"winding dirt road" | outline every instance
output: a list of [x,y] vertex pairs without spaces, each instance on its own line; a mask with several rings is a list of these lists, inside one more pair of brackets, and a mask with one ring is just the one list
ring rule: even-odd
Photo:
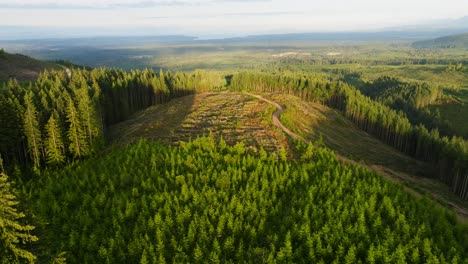
[[275,107],[276,109],[272,116],[272,121],[274,125],[282,130],[293,139],[299,140],[303,142],[308,143],[308,141],[304,139],[304,138],[293,132],[283,125],[279,119],[283,111],[283,107],[277,103],[268,99],[265,98],[259,95],[249,93],[245,93],[247,94],[258,99],[266,102]]
[[[402,184],[403,188],[417,196],[421,196],[420,192],[404,184],[404,182],[409,182],[418,186],[425,190],[432,198],[443,206],[452,208],[463,222],[468,222],[468,210],[463,205],[455,203],[446,199],[440,194],[421,185],[420,180],[413,176],[401,172],[397,172],[378,165],[368,165],[351,160],[335,152],[337,159],[346,164],[359,165],[377,173],[393,181]],[[310,142],[297,134],[293,132],[282,124],[280,120],[280,117],[283,111],[283,107],[279,104],[260,95],[249,93],[246,94],[268,103],[276,108],[276,110],[272,116],[272,123],[293,139],[299,140],[305,143],[309,143]]]

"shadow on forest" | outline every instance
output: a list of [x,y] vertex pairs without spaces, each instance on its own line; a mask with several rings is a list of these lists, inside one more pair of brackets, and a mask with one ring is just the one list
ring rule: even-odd
[[163,141],[163,142],[172,143],[172,138],[175,130],[182,125],[187,116],[192,112],[195,96],[192,90],[181,90],[177,93],[180,95],[172,98],[167,102],[154,105],[133,114],[126,120],[110,126],[108,129],[107,138],[110,145],[118,145],[132,143],[144,138]]

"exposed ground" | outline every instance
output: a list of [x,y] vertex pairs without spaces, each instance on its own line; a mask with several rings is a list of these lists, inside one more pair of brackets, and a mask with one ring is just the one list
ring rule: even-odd
[[302,137],[309,140],[315,141],[322,138],[325,145],[342,155],[356,161],[361,161],[371,164],[376,164],[388,167],[396,170],[403,171],[420,176],[428,175],[430,172],[430,165],[418,161],[383,143],[374,137],[360,129],[337,111],[322,105],[315,103],[306,102],[297,97],[289,95],[274,95],[264,95],[264,96],[282,105],[285,110],[281,116],[281,120],[284,125]]
[[260,146],[269,151],[278,151],[280,147],[288,148],[287,139],[283,133],[272,124],[271,117],[274,107],[265,102],[261,102],[247,95],[225,91],[218,93],[204,93],[175,99],[165,104],[154,106],[136,114],[133,118],[118,124],[110,128],[111,138],[115,143],[129,143],[141,138],[148,138],[176,144],[180,141],[186,141],[204,135],[212,134],[216,137],[222,136],[229,145],[241,141],[257,150]]

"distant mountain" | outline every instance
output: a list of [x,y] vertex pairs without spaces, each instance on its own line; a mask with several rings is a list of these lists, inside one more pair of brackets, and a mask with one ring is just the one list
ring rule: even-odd
[[408,30],[406,31],[398,30],[392,31],[360,32],[344,32],[322,33],[300,33],[282,34],[260,35],[255,35],[243,37],[205,40],[205,42],[211,43],[222,42],[226,43],[233,42],[289,42],[293,41],[302,42],[313,42],[320,41],[324,42],[343,41],[406,41],[411,42],[430,38],[439,37],[449,34],[455,34],[460,33],[459,30],[433,30],[429,31],[423,30]]
[[436,20],[431,23],[428,23],[428,25],[433,26],[437,26],[441,28],[468,28],[468,16],[467,16],[460,18],[456,19]]
[[456,19],[443,19],[431,20],[421,21],[416,23],[384,29],[384,31],[388,30],[411,31],[417,30],[418,31],[436,31],[445,30],[450,31],[446,34],[455,34],[452,32],[455,32],[468,29],[468,16],[467,16]]
[[413,47],[418,48],[453,48],[468,49],[468,33],[463,34],[453,35],[452,35],[429,40],[415,42],[413,43]]
[[57,64],[46,62],[40,61],[24,55],[18,54],[11,54],[6,52],[2,49],[0,49],[0,80],[7,80],[11,78],[14,78],[21,81],[30,80],[34,80],[38,77],[39,73],[47,69],[63,69],[63,67]]

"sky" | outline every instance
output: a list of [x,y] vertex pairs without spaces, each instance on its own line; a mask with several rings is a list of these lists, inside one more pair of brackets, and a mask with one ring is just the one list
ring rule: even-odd
[[0,0],[0,27],[7,27],[12,33],[32,27],[36,27],[38,31],[56,31],[62,34],[77,32],[81,34],[98,35],[174,35],[180,34],[203,37],[241,36],[246,35],[284,33],[354,31],[366,31],[413,24],[440,19],[457,19],[468,15],[468,0],[314,0],[144,0]]

